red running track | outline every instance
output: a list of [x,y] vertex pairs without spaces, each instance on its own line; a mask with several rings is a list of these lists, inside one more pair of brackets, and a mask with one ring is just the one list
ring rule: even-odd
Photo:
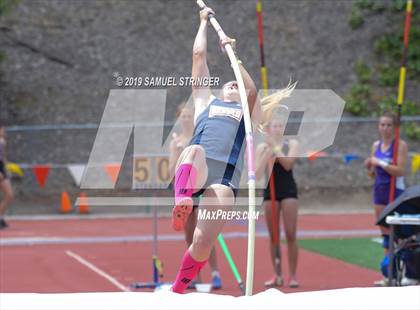
[[[42,238],[40,244],[30,245],[1,245],[0,250],[0,292],[37,292],[41,293],[64,292],[86,292],[121,291],[118,285],[127,286],[136,281],[152,281],[152,242],[148,239],[130,240],[130,237],[150,236],[152,231],[152,219],[96,219],[74,220],[59,220],[27,221],[10,221],[10,229],[0,231],[1,242],[25,240],[29,238]],[[298,275],[301,287],[297,289],[281,288],[283,292],[306,291],[352,287],[367,287],[380,277],[380,273],[300,249]],[[313,232],[344,231],[375,231],[373,215],[355,215],[301,215],[299,221],[299,231]],[[164,281],[171,281],[175,276],[180,259],[186,247],[181,234],[172,232],[167,218],[159,219],[159,235],[170,237],[159,241],[158,248],[159,258],[163,261],[165,269]],[[269,257],[267,237],[256,237],[254,292],[264,291],[263,283],[273,274]],[[230,236],[226,241],[240,273],[245,281],[247,240],[243,237]],[[240,292],[231,271],[219,247],[217,247],[218,259],[224,288],[217,293],[239,296]],[[235,232],[246,232],[247,226],[239,222],[233,222],[226,226],[224,233]],[[84,244],[78,242],[88,237],[108,237],[108,241],[89,240]],[[201,275],[204,281],[210,281],[209,267],[205,267]],[[70,255],[75,255],[91,263],[89,268]],[[54,237],[65,237],[48,245],[42,242]],[[263,231],[264,223],[262,218],[257,223],[258,230]],[[80,240],[67,244],[61,241],[76,237]],[[283,269],[287,280],[287,260],[283,259]],[[123,238],[112,242],[113,236]],[[101,270],[107,275],[100,275]]]

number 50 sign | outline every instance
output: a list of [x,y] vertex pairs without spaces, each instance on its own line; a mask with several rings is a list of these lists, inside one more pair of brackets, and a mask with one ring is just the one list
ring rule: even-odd
[[133,185],[134,189],[155,188],[167,188],[171,181],[171,177],[169,171],[169,160],[167,156],[135,156],[133,163]]

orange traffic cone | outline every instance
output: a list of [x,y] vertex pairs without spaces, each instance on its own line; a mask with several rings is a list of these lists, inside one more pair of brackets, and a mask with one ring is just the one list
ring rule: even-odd
[[79,209],[79,213],[84,214],[88,214],[89,212],[88,202],[87,195],[83,192],[81,192],[79,197],[79,201],[78,205]]
[[67,192],[62,192],[61,195],[61,201],[60,212],[63,213],[70,213],[72,210],[72,205],[70,199],[70,198]]

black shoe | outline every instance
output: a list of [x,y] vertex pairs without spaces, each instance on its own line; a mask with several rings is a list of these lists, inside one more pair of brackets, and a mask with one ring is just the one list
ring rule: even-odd
[[4,229],[8,227],[8,225],[4,219],[0,219],[0,229]]

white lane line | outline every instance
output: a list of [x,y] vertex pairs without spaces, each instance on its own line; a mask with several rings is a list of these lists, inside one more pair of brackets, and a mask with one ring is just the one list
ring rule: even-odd
[[125,286],[119,282],[114,278],[85,259],[71,251],[66,250],[68,251],[64,252],[69,256],[73,258],[96,273],[110,282],[115,286],[122,291],[127,292],[131,291]]
[[[116,243],[141,242],[149,242],[153,241],[153,235],[130,235],[128,236],[112,236],[102,237],[98,236],[86,237],[13,237],[0,239],[0,246],[18,246],[38,245],[71,244],[83,244]],[[303,239],[316,237],[320,238],[325,237],[331,238],[350,237],[375,237],[379,236],[379,230],[375,229],[366,229],[364,230],[332,230],[328,231],[316,230],[302,230],[297,232],[297,237]],[[184,236],[180,234],[162,234],[157,236],[159,241],[184,241]],[[223,234],[225,239],[245,238],[246,239],[249,235],[245,232],[227,232]],[[268,232],[264,230],[260,231],[257,226],[256,237],[268,237]]]

